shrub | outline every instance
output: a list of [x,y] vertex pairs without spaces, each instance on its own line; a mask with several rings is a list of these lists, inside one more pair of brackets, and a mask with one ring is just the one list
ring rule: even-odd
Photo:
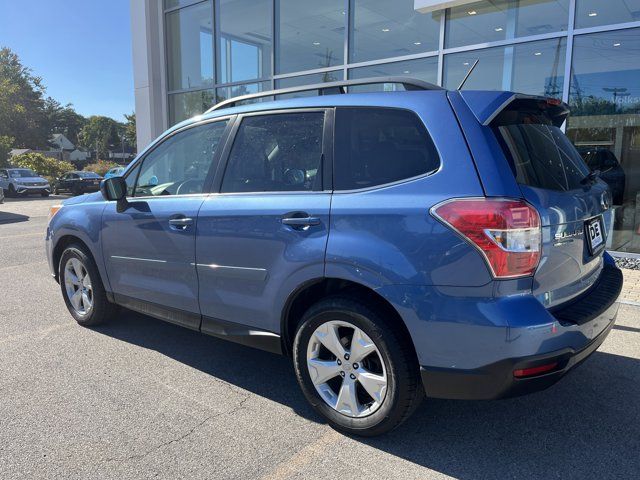
[[13,157],[12,164],[18,167],[30,169],[47,179],[50,183],[54,181],[66,172],[74,170],[74,167],[71,163],[46,156],[40,153],[26,153]]
[[94,172],[103,177],[109,169],[119,166],[114,162],[106,160],[97,160],[96,162],[89,164],[84,167],[84,170]]

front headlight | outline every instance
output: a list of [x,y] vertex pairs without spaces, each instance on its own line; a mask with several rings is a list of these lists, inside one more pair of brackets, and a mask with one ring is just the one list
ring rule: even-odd
[[18,185],[24,185],[25,183],[25,182],[21,180],[17,180],[14,182]]

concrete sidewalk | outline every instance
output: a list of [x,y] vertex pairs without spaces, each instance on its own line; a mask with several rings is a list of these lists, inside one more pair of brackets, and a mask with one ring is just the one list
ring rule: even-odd
[[620,298],[622,302],[640,306],[640,270],[622,269],[624,279],[624,283]]

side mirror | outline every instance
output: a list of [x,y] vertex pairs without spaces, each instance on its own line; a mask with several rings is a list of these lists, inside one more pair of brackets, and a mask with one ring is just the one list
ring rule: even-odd
[[125,210],[128,204],[126,197],[127,191],[127,185],[125,179],[122,177],[112,177],[101,181],[100,190],[104,198],[108,201],[117,201],[117,208],[118,212]]

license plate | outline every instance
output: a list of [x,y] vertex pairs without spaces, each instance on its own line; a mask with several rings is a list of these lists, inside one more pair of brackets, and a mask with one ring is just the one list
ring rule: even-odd
[[585,222],[585,236],[586,236],[590,254],[592,255],[605,245],[604,223],[601,215]]

